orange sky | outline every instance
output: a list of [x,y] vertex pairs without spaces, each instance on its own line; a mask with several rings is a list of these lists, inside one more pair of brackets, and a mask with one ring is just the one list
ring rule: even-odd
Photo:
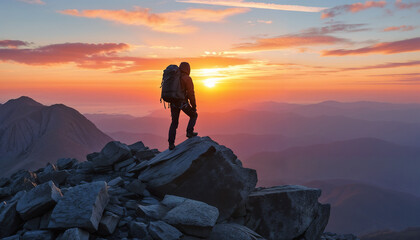
[[327,100],[350,101],[367,100],[397,102],[420,102],[419,92],[420,88],[419,56],[420,46],[420,25],[413,24],[420,21],[420,4],[407,1],[341,1],[322,0],[309,6],[295,5],[290,1],[258,3],[249,1],[191,1],[144,1],[141,6],[111,1],[93,1],[89,4],[80,0],[69,3],[55,3],[51,1],[29,1],[7,0],[0,12],[0,22],[8,21],[11,25],[0,27],[0,32],[4,33],[0,38],[0,103],[25,94],[45,104],[63,103],[85,112],[129,113],[135,115],[143,115],[152,110],[162,107],[159,102],[162,71],[167,65],[187,61],[191,64],[199,110],[210,111],[214,109],[244,107],[249,102],[262,101],[315,102]]

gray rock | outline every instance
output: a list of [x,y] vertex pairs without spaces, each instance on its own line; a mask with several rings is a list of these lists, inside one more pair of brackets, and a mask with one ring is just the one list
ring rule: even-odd
[[240,225],[232,223],[225,223],[223,224],[219,224],[215,225],[208,239],[209,240],[263,240],[264,238],[250,229],[242,225]]
[[92,160],[100,155],[100,153],[98,152],[94,152],[89,154],[86,156],[87,161],[94,161]]
[[322,234],[328,223],[329,218],[330,214],[330,205],[328,204],[319,204],[318,209],[318,210],[314,219],[311,224],[306,231],[304,235],[305,239],[306,240],[318,240],[319,238]]
[[169,210],[168,208],[160,204],[150,205],[146,206],[142,205],[139,204],[136,209],[136,212],[137,216],[144,218],[146,218],[156,220],[160,220]]
[[41,218],[42,217],[36,217],[38,218],[34,218],[29,220],[24,224],[23,228],[27,230],[39,230],[40,228],[39,229]]
[[339,234],[328,232],[324,232],[320,239],[321,240],[361,240],[358,237],[352,234]]
[[219,213],[217,208],[209,205],[205,203],[189,199],[187,199],[176,206],[168,212],[162,220],[176,227],[186,234],[189,235],[205,238],[209,236],[211,232],[213,227],[216,223]]
[[49,181],[53,181],[56,185],[60,185],[65,183],[70,174],[67,170],[62,170],[58,171],[54,171],[47,174],[39,177],[39,181],[40,183],[44,183]]
[[120,177],[116,177],[118,178],[115,178],[111,180],[106,184],[109,186],[122,186],[124,184],[124,180]]
[[40,185],[26,193],[23,197],[19,199],[16,209],[19,213],[23,220],[27,220],[35,217],[40,216],[46,211],[50,210],[57,202],[62,196],[60,189],[58,189],[52,181],[45,183]]
[[[247,206],[246,226],[268,239],[273,240],[286,240],[301,238],[309,228],[315,228],[312,224],[316,219],[318,215],[320,205],[318,199],[321,193],[320,189],[315,189],[299,186],[287,185],[289,186],[280,186],[269,188],[258,189],[249,195]],[[321,225],[319,228],[323,230]],[[323,220],[318,222],[325,222]]]
[[143,143],[144,142],[139,141],[135,143],[128,146],[132,151],[132,152],[136,152],[148,149]]
[[71,185],[72,186],[78,185],[82,182],[91,182],[92,180],[92,176],[88,174],[84,173],[77,173],[70,175],[67,179],[67,183]]
[[79,228],[70,228],[72,229],[67,229],[63,234],[63,235],[56,239],[59,240],[89,240],[89,233]]
[[37,181],[37,177],[36,173],[30,171],[24,170],[20,170],[11,176],[11,182],[10,186],[12,195],[13,195],[23,190],[28,191],[37,186],[36,181]]
[[122,216],[126,213],[126,212],[125,208],[122,207],[115,204],[108,204],[105,209],[105,210],[113,213],[121,217]]
[[169,195],[165,195],[164,199],[161,202],[161,204],[171,209],[177,206],[178,206],[187,200],[187,198],[179,197],[180,196]]
[[112,165],[127,159],[131,157],[131,152],[130,148],[126,145],[120,142],[116,141],[112,141],[107,144],[101,151],[99,155],[92,159],[94,170],[98,172],[102,172],[106,169],[109,169],[110,166],[112,171]]
[[83,161],[85,162],[80,162],[75,165],[76,171],[77,173],[88,174],[94,173],[94,171],[95,171],[93,162],[87,161]]
[[10,187],[3,187],[5,188],[0,188],[0,199],[3,198],[11,196],[12,192]]
[[143,239],[149,235],[148,233],[147,226],[145,223],[139,222],[130,222],[129,227],[129,236],[133,238],[138,238]]
[[51,240],[55,239],[53,232],[46,230],[37,230],[35,231],[29,231],[24,233],[21,239],[24,240]]
[[52,210],[50,210],[40,217],[41,218],[40,220],[39,229],[44,230],[48,229],[48,227],[50,220],[52,212]]
[[62,158],[57,160],[57,166],[59,170],[71,169],[73,166],[74,165],[78,162],[77,159],[71,158]]
[[135,164],[136,162],[137,161],[133,158],[130,158],[126,160],[115,164],[114,166],[114,170],[116,171],[120,171],[124,168],[132,164]]
[[0,238],[6,237],[16,233],[16,232],[19,228],[22,220],[20,218],[16,210],[16,206],[17,204],[18,203],[14,202],[9,204],[4,205],[1,209],[0,216]]
[[146,184],[141,181],[137,179],[135,179],[125,188],[129,191],[139,195],[143,195],[143,193],[146,188]]
[[83,228],[91,232],[96,231],[102,216],[103,211],[109,200],[109,197],[107,191],[107,186],[105,182],[94,182],[76,186],[70,189],[57,204],[52,213],[48,227],[61,229],[68,228]]
[[0,178],[0,188],[3,187],[8,186],[6,185],[10,184],[10,180],[9,178],[1,177]]
[[142,160],[149,160],[153,158],[154,156],[155,158],[156,153],[154,151],[150,150],[146,149],[148,150],[141,150],[136,152],[134,156],[137,158],[135,159]]
[[180,239],[183,235],[181,232],[174,227],[162,221],[153,221],[155,222],[150,222],[148,229],[149,232],[153,239],[158,240],[176,240]]
[[20,234],[17,234],[15,235],[3,238],[0,240],[20,240],[21,238]]
[[105,212],[102,217],[101,221],[100,221],[98,229],[98,233],[101,235],[109,235],[113,234],[119,222],[120,218],[120,216],[118,216],[110,212]]
[[231,150],[223,146],[219,145],[208,137],[195,137],[185,141],[179,145],[172,151],[167,150],[157,155],[152,159],[146,162],[144,169],[140,172],[139,179],[147,184],[150,191],[159,196],[170,194],[180,196],[204,202],[219,209],[219,220],[227,219],[239,205],[243,204],[255,186],[257,181],[256,170],[243,168]]

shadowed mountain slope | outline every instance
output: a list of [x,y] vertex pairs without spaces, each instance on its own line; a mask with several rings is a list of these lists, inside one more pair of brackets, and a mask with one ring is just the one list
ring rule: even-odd
[[57,104],[50,106],[45,106],[27,97],[20,98],[11,100],[0,106],[0,175],[6,175],[21,168],[30,169],[34,169],[44,166],[48,162],[55,162],[58,158],[67,157],[71,157],[84,160],[87,153],[100,150],[104,145],[112,139],[108,136],[100,131],[96,126],[77,111],[62,104]]

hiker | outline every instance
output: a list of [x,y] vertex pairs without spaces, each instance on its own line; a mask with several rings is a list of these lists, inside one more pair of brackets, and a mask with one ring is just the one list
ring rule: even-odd
[[194,132],[194,128],[198,116],[197,112],[195,95],[194,90],[194,86],[192,80],[190,76],[190,65],[186,62],[182,62],[179,67],[180,73],[180,81],[181,89],[183,93],[183,99],[175,99],[171,101],[169,105],[171,110],[171,116],[172,120],[169,131],[169,135],[168,139],[169,145],[169,149],[173,150],[175,147],[176,129],[178,128],[180,112],[181,110],[190,117],[186,131],[186,137],[191,138],[198,135],[198,133]]

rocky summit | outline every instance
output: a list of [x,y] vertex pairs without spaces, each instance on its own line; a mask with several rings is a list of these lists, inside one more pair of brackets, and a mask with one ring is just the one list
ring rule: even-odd
[[21,170],[7,178],[0,178],[0,239],[57,239],[61,240],[80,239],[138,239],[161,240],[189,239],[232,240],[255,240],[259,239],[280,240],[358,239],[352,235],[341,235],[323,232],[328,222],[330,210],[329,204],[319,204],[320,190],[301,186],[279,186],[268,188],[255,188],[257,181],[257,175],[255,170],[244,168],[241,162],[229,148],[219,145],[208,137],[195,137],[182,142],[172,151],[160,152],[154,149],[150,149],[140,142],[129,146],[119,142],[110,142],[99,152],[89,154],[85,162],[74,159],[60,159],[36,171]]

